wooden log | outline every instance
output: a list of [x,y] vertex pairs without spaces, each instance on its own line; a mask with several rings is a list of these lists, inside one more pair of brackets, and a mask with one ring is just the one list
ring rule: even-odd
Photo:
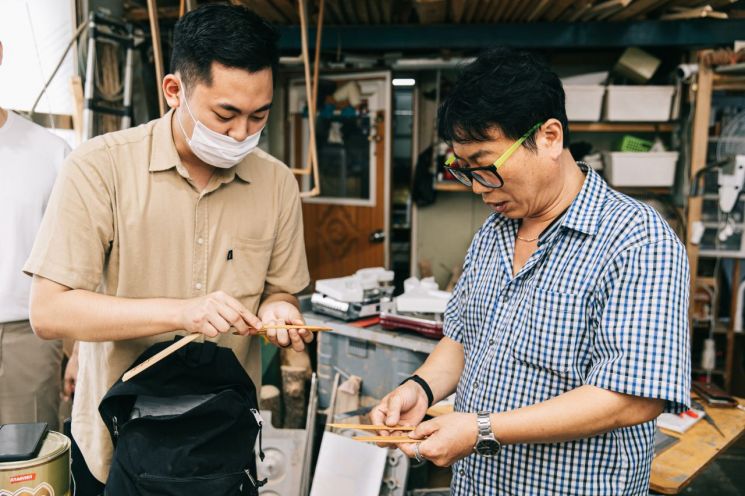
[[282,389],[284,408],[284,415],[283,428],[304,429],[306,416],[305,411],[306,395],[305,386],[307,378],[307,370],[303,367],[287,366],[281,366],[282,385]]
[[262,410],[271,411],[271,422],[274,428],[282,428],[281,405],[281,396],[280,391],[276,386],[270,385],[265,385],[261,387],[260,396],[260,409]]
[[[333,411],[338,415],[359,409],[360,405],[360,392],[362,379],[357,376],[351,376],[338,387]],[[350,423],[360,423],[360,416],[353,416],[351,417],[345,417],[343,421]]]

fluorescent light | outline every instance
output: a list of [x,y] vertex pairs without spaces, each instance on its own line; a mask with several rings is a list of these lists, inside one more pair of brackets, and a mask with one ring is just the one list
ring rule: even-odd
[[404,87],[409,86],[414,86],[416,83],[415,79],[411,78],[396,78],[392,80],[393,87],[394,86],[400,86]]

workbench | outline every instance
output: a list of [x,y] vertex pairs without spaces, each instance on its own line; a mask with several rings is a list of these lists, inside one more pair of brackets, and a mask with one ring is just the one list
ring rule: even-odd
[[[738,440],[745,432],[745,411],[734,408],[713,408],[705,406],[706,413],[713,419],[724,434],[724,438],[708,423],[704,419],[698,422],[682,435],[667,431],[665,433],[679,438],[678,442],[654,458],[652,465],[650,481],[650,489],[656,492],[664,494],[677,494],[684,490],[694,479],[703,470],[722,452]],[[745,400],[739,399],[741,405],[745,405]]]

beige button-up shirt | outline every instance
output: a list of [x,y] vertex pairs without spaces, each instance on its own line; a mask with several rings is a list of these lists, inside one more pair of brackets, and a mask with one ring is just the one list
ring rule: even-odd
[[[196,190],[177,154],[171,131],[172,111],[162,118],[134,128],[97,137],[81,145],[67,159],[54,186],[43,222],[24,270],[74,289],[83,289],[126,298],[167,297],[185,299],[223,290],[237,299],[255,314],[264,295],[277,292],[297,293],[310,284],[304,245],[301,206],[297,183],[287,166],[258,148],[232,169],[217,169],[204,191]],[[79,371],[72,417],[74,436],[94,477],[106,481],[113,450],[109,434],[99,415],[98,406],[105,393],[138,356],[153,343],[174,338],[172,333],[135,340],[79,343]],[[261,382],[259,344],[256,339],[228,334],[217,337],[218,344],[232,348],[258,388]]]

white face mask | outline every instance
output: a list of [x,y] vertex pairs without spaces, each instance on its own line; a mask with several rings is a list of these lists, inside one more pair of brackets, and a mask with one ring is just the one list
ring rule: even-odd
[[257,147],[263,129],[241,141],[214,131],[208,128],[194,117],[188,105],[185,94],[183,100],[190,117],[195,122],[191,139],[187,136],[180,118],[177,118],[182,131],[191,149],[196,156],[207,164],[220,168],[230,168],[240,162],[252,151]]

